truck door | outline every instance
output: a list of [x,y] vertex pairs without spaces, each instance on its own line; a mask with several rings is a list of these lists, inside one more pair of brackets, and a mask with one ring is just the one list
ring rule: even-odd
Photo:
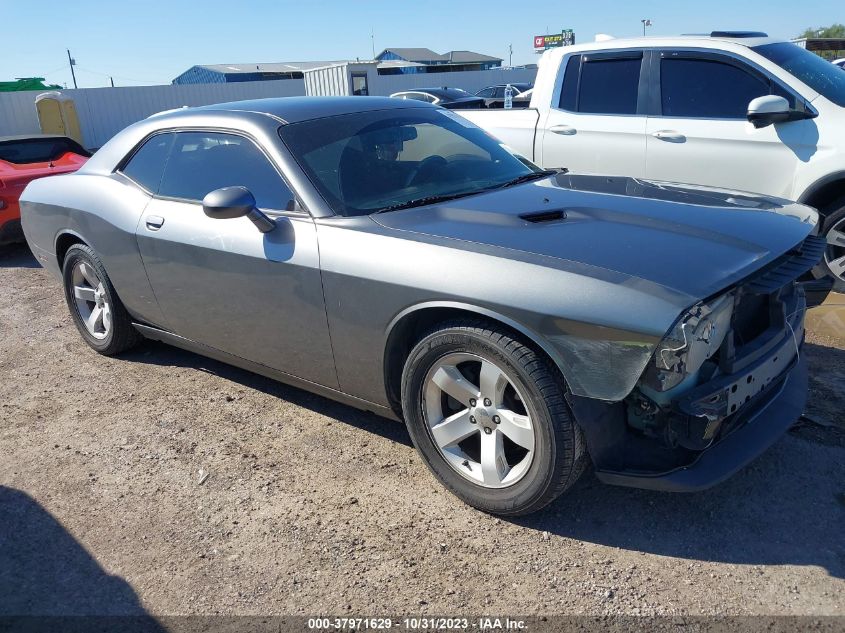
[[712,186],[791,198],[794,178],[799,162],[813,155],[818,134],[813,120],[785,122],[757,129],[746,119],[749,102],[757,97],[773,94],[785,97],[794,107],[797,96],[774,80],[737,58],[717,53],[698,51],[669,50],[660,52],[654,80],[656,93],[659,86],[659,102],[656,113],[649,117],[647,125],[647,178]]
[[643,50],[622,50],[574,54],[562,63],[550,110],[540,132],[542,139],[538,139],[538,161],[545,168],[565,167],[575,173],[600,174],[640,177],[645,176],[646,140],[646,99],[641,78],[645,67]]

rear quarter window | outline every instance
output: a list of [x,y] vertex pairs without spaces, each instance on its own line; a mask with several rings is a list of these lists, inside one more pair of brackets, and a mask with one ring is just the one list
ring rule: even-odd
[[166,163],[173,140],[173,133],[163,133],[151,137],[131,155],[126,163],[120,171],[133,181],[148,191],[154,194],[158,191]]

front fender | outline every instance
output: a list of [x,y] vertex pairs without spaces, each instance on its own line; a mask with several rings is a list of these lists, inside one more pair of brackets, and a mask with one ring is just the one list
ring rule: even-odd
[[388,355],[393,346],[392,337],[396,331],[403,331],[402,324],[428,310],[453,310],[460,313],[477,315],[502,324],[519,333],[542,350],[560,370],[570,389],[576,395],[607,401],[619,401],[630,393],[646,366],[661,338],[654,336],[584,323],[577,323],[563,318],[541,317],[525,320],[482,306],[464,302],[444,301],[425,301],[405,308],[392,319],[385,330],[385,368],[390,366]]

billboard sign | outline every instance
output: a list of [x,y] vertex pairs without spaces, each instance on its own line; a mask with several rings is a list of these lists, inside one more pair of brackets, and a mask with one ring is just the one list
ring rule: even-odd
[[536,52],[542,52],[549,49],[564,46],[569,46],[575,44],[575,37],[573,29],[564,29],[561,33],[557,34],[543,35],[534,36],[534,48]]

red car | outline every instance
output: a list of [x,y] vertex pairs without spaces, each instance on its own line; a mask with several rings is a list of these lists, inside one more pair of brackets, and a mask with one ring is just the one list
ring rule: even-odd
[[0,245],[23,240],[20,219],[19,197],[28,183],[36,178],[73,172],[84,164],[91,154],[75,141],[67,137],[58,135],[0,136]]

